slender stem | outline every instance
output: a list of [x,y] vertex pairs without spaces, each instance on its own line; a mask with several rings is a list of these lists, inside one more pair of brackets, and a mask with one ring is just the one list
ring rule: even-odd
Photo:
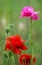
[[[1,45],[2,53],[2,60],[4,60],[4,58],[3,55],[4,57],[3,52],[3,46],[1,41]],[[4,65],[3,62],[1,63]]]
[[9,56],[8,60],[8,64],[6,65],[10,65],[10,63],[11,57]]
[[15,54],[14,55],[15,65],[17,65],[17,58]]
[[[9,65],[10,65],[10,61],[11,57],[9,55],[7,63],[6,62],[4,55],[3,53],[3,65],[6,65],[4,64]],[[6,38],[9,37],[9,33],[7,33],[6,36]]]
[[33,57],[33,48],[32,37],[32,19],[30,17],[30,49]]
[[32,19],[30,19],[30,45],[32,41]]
[[1,42],[1,45],[2,53],[3,55],[3,46]]

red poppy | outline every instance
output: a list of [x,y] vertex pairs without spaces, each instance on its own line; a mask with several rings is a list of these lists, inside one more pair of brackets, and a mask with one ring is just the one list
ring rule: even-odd
[[[20,65],[30,65],[32,57],[32,55],[28,54],[22,54],[19,59]],[[35,65],[36,60],[35,56],[34,58],[33,56],[33,61],[32,61]]]
[[24,44],[25,40],[22,40],[20,36],[18,35],[14,35],[16,36],[11,36],[7,38],[6,37],[6,41],[5,50],[10,50],[14,53],[16,54],[20,54],[21,52],[21,50],[27,50],[27,48]]

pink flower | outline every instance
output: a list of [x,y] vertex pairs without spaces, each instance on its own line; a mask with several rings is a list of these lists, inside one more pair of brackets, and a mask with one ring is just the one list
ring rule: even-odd
[[38,13],[39,15],[39,11],[37,12],[35,12],[33,7],[29,6],[25,6],[22,10],[21,13],[20,18],[24,17],[28,18],[29,17],[33,20],[38,20],[39,18]]
[[38,20],[39,18],[38,14],[39,12],[40,11],[36,12],[33,12],[31,18],[33,20]]
[[35,9],[30,6],[27,6],[23,8],[21,13],[20,18],[25,17],[30,17],[32,14],[34,10]]

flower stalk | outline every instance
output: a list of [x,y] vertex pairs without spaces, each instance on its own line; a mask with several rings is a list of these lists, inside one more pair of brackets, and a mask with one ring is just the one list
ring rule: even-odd
[[14,54],[15,65],[19,64],[17,62],[17,55]]
[[33,47],[32,36],[32,19],[30,17],[30,49],[32,56],[32,60],[33,58]]

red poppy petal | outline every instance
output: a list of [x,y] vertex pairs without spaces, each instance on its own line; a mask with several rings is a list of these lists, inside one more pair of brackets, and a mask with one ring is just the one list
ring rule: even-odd
[[26,60],[26,65],[29,65],[30,61],[32,57],[30,54],[22,54],[19,59],[20,64],[24,63],[22,62],[24,57]]
[[28,48],[26,46],[22,46],[21,50],[22,49],[23,50],[27,50]]
[[36,62],[36,58],[34,56],[33,60],[34,64]]
[[5,50],[11,50],[11,48],[10,44],[6,44],[5,46]]
[[10,39],[16,41],[20,41],[21,39],[22,38],[18,35],[14,35],[16,36],[10,37]]
[[21,52],[21,50],[16,48],[15,47],[13,53],[18,54],[22,53]]
[[6,44],[10,44],[9,38],[6,38]]

